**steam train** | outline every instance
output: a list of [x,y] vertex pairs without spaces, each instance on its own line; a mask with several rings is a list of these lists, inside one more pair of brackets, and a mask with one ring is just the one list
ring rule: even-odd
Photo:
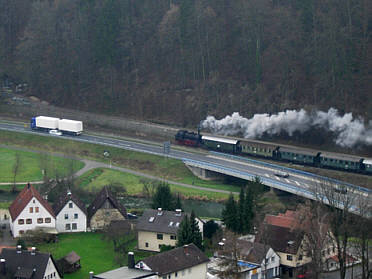
[[289,162],[297,164],[310,165],[315,167],[336,169],[339,170],[357,172],[372,175],[372,159],[364,158],[356,156],[319,151],[309,149],[290,146],[273,144],[255,140],[250,140],[246,139],[242,140],[227,138],[201,135],[199,131],[197,133],[184,130],[179,130],[175,136],[175,140],[177,144],[195,147],[202,147],[211,150],[240,155],[246,155],[260,157],[280,161]]

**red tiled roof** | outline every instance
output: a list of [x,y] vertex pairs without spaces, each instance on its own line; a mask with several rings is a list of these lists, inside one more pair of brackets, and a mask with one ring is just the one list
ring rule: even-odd
[[9,209],[10,214],[13,222],[28,204],[31,200],[32,198],[36,198],[53,217],[55,217],[55,215],[51,207],[47,201],[43,199],[39,193],[33,186],[28,183],[24,188],[17,196],[10,206]]
[[282,216],[278,216],[266,215],[265,218],[265,223],[268,224],[282,227],[287,228],[293,229],[294,228],[298,225],[298,222],[293,218],[286,217]]

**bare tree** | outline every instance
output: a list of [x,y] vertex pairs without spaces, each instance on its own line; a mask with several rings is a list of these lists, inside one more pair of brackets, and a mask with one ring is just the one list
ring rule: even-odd
[[313,189],[313,194],[316,200],[320,202],[324,207],[325,211],[328,215],[329,219],[330,228],[334,236],[336,247],[336,254],[338,258],[339,266],[340,278],[345,279],[348,260],[348,256],[347,251],[349,238],[352,234],[353,230],[353,223],[357,217],[353,213],[355,213],[357,193],[355,189],[344,185],[340,185],[329,181],[325,181],[316,184]]
[[238,264],[238,262],[241,257],[240,252],[238,248],[238,235],[234,232],[229,231],[225,231],[225,237],[227,240],[228,246],[223,242],[223,249],[219,252],[220,260],[218,266],[219,271],[217,273],[220,278],[238,279],[241,275],[241,268]]
[[361,271],[362,269],[361,278],[366,279],[372,278],[372,271],[371,267],[369,263],[370,259],[369,250],[369,241],[372,237],[372,218],[371,214],[372,210],[371,206],[368,202],[368,196],[366,196],[362,193],[358,193],[356,201],[357,213],[360,217],[356,218],[355,227],[355,231],[356,237],[354,242],[349,246],[354,250],[356,254],[361,260]]
[[13,179],[12,192],[16,192],[17,188],[16,187],[16,178],[18,174],[21,167],[21,161],[20,154],[17,152],[15,155],[15,159],[13,167]]

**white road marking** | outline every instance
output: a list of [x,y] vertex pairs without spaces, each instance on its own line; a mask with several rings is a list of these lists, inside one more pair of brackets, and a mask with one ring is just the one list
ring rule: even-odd
[[280,178],[276,176],[275,177],[276,179],[280,181]]
[[288,183],[289,183],[291,182],[287,179],[284,180]]
[[265,175],[266,177],[270,177],[270,175],[266,173]]
[[294,182],[299,186],[301,184],[297,181]]

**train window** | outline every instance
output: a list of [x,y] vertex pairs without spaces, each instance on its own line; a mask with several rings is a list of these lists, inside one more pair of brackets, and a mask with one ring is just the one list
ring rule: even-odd
[[268,152],[271,152],[271,149],[268,149]]

